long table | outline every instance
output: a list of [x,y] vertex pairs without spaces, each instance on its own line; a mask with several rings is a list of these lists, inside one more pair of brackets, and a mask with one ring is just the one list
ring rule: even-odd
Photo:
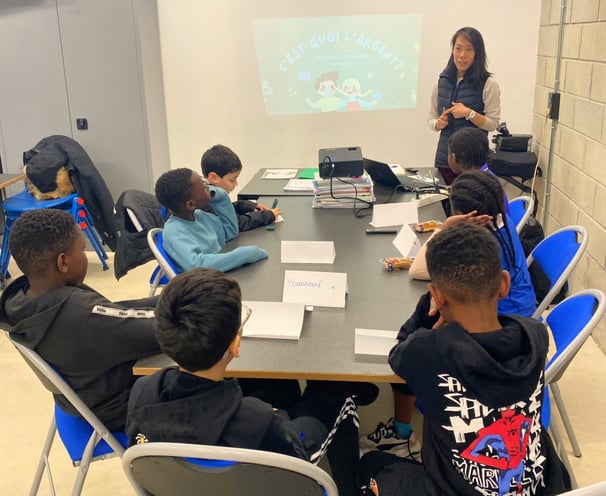
[[[242,233],[226,246],[226,250],[245,245],[256,245],[268,250],[269,259],[229,272],[240,284],[244,300],[263,301],[282,301],[285,270],[300,270],[346,272],[348,289],[345,309],[316,307],[311,311],[306,311],[301,337],[296,341],[244,338],[241,347],[241,357],[232,361],[228,369],[229,374],[240,377],[370,381],[375,382],[401,382],[386,363],[374,363],[356,359],[354,355],[354,329],[359,328],[397,330],[414,309],[419,298],[427,289],[427,283],[412,280],[405,271],[387,272],[379,261],[384,257],[401,256],[392,243],[394,235],[365,235],[370,217],[361,219],[354,216],[352,209],[311,209],[311,197],[282,197],[278,203],[285,221],[274,225],[273,232],[260,228]],[[281,264],[280,257],[282,240],[312,241],[317,240],[333,240],[337,256],[333,264]],[[173,364],[172,360],[163,354],[138,361],[134,369],[136,375],[148,375],[163,367]],[[438,203],[419,209],[420,220],[441,219],[444,215]]]

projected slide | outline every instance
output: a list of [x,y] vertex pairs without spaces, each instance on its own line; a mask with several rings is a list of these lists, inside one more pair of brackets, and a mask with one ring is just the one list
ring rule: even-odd
[[421,15],[378,15],[366,16],[256,19],[252,22],[261,88],[267,115],[281,115],[328,112],[342,112],[410,108],[416,106],[421,32]]

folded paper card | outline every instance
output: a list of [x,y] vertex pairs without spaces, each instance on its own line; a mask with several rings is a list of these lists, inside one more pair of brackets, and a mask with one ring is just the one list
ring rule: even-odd
[[299,340],[301,332],[304,318],[305,305],[301,303],[268,302],[254,301],[244,301],[242,302],[252,310],[251,316],[245,325],[242,333],[243,337]]
[[283,301],[301,303],[314,306],[344,308],[347,283],[347,273],[328,272],[296,271],[286,270],[285,275],[283,293]]
[[414,258],[418,252],[421,246],[421,242],[413,229],[410,225],[404,225],[394,239],[392,243],[396,247],[403,257]]
[[333,264],[336,255],[333,241],[281,241],[281,263],[314,263]]
[[355,339],[354,350],[355,358],[361,361],[369,361],[373,362],[386,363],[391,349],[397,344],[397,337],[398,331],[378,330],[371,329],[355,328]]
[[388,226],[392,226],[415,223],[418,222],[418,208],[416,202],[402,202],[398,203],[380,204],[374,206],[372,220],[370,224],[376,228]]

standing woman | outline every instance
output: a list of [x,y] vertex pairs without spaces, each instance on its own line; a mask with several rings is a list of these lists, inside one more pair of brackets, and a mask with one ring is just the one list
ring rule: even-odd
[[487,58],[483,38],[479,31],[471,27],[463,27],[454,34],[451,41],[452,51],[446,67],[440,75],[432,93],[428,124],[431,129],[440,132],[435,161],[435,165],[439,170],[447,185],[452,183],[457,174],[450,170],[448,163],[448,149],[447,142],[450,136],[459,129],[474,126],[488,133],[496,129],[500,118],[500,89],[498,84],[487,70]]

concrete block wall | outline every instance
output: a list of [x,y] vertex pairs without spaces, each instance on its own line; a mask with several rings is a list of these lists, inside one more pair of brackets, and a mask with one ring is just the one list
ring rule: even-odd
[[[587,229],[589,237],[588,249],[576,269],[570,282],[572,292],[587,288],[596,288],[606,292],[606,0],[566,0],[561,64],[559,73],[561,100],[559,121],[555,127],[546,117],[549,93],[554,90],[556,79],[556,58],[562,0],[542,0],[533,126],[533,145],[543,171],[547,169],[552,132],[554,136],[552,164],[552,185],[549,211],[546,218],[545,233],[550,233],[563,226],[578,223]],[[603,319],[593,335],[601,349],[606,353],[606,319]],[[537,181],[537,191],[541,200],[545,190],[545,176]]]

